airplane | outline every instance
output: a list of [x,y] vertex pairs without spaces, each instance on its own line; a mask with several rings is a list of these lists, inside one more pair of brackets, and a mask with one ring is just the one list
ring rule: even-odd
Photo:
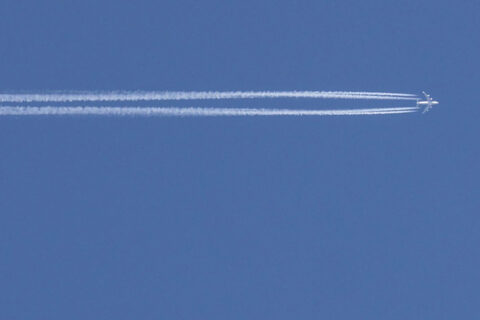
[[421,100],[417,100],[417,107],[419,107],[423,105],[427,105],[426,106],[422,113],[425,113],[429,111],[433,106],[434,105],[439,104],[439,102],[432,99],[431,96],[423,91],[422,93],[425,95],[426,100],[420,101]]

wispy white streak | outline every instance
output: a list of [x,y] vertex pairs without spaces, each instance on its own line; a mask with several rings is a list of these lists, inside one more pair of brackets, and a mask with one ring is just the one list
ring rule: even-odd
[[409,113],[418,111],[418,107],[375,108],[361,109],[313,110],[279,109],[253,108],[192,108],[164,107],[117,107],[67,106],[59,107],[53,106],[35,107],[13,106],[4,106],[0,108],[0,116],[38,116],[43,115],[47,116],[76,115],[120,116],[318,116],[371,115]]
[[387,100],[417,100],[416,95],[392,93],[366,92],[321,91],[236,91],[224,92],[216,91],[194,92],[170,91],[162,92],[153,91],[151,92],[135,92],[87,92],[65,93],[44,93],[36,94],[28,93],[24,94],[6,93],[0,94],[0,103],[6,103],[51,102],[62,102],[67,103],[71,102],[112,101],[150,101],[173,100],[194,100],[217,99],[239,99],[272,98],[312,98],[316,99],[320,98],[333,99],[364,99]]

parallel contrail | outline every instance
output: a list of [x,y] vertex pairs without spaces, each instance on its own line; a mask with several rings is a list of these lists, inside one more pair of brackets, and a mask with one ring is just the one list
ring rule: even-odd
[[223,92],[219,91],[200,91],[196,92],[180,91],[153,91],[149,92],[145,91],[117,92],[76,92],[54,93],[42,93],[38,94],[28,93],[23,94],[17,93],[4,93],[0,94],[0,103],[4,103],[53,102],[61,102],[65,103],[82,101],[87,102],[98,101],[151,101],[174,100],[194,100],[217,99],[238,99],[283,98],[293,98],[356,99],[395,100],[417,100],[417,96],[411,94],[393,93],[371,92],[328,91],[227,91]]
[[168,107],[111,107],[107,106],[103,107],[81,106],[52,106],[36,107],[14,106],[2,106],[0,109],[0,116],[38,116],[42,115],[47,116],[87,115],[110,116],[201,116],[339,116],[395,114],[410,113],[418,111],[418,107],[373,108],[363,109],[312,110],[249,108],[200,108],[192,107],[188,108]]

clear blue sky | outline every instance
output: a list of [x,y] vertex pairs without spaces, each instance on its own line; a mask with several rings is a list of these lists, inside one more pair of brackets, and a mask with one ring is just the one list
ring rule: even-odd
[[75,118],[0,118],[0,319],[479,319],[480,219],[478,95],[480,46],[479,1],[169,1],[28,1],[4,0],[0,2],[0,90],[143,90],[364,90],[418,93],[425,89],[442,103],[428,114],[348,118]]

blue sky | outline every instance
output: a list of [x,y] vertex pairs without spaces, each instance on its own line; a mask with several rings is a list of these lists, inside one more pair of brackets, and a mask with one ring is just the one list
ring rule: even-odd
[[[480,220],[477,86],[479,82],[478,2],[472,1],[276,1],[5,1],[0,2],[0,87],[1,91],[101,90],[359,90],[419,93],[424,89],[441,103],[427,115],[319,118],[191,118],[12,117],[0,118],[0,318],[11,319],[126,319],[137,318],[199,319],[331,318],[426,319],[477,318],[480,257],[478,250]],[[317,102],[292,100],[281,103],[312,105]]]

